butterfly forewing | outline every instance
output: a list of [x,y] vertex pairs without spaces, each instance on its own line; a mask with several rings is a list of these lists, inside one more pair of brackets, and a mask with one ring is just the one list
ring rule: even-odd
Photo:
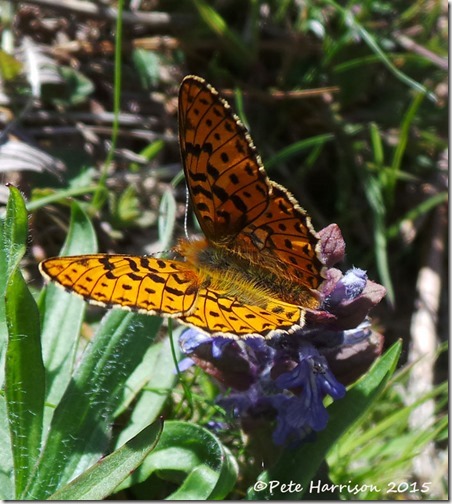
[[181,150],[185,173],[195,213],[206,236],[213,241],[227,241],[228,237],[235,235],[264,211],[268,203],[269,184],[260,162],[259,157],[246,130],[227,104],[212,87],[197,77],[186,77],[182,83],[179,98],[179,129]]
[[40,269],[43,275],[49,279],[55,281],[69,291],[80,295],[88,301],[105,306],[116,306],[156,314],[163,314],[177,317],[189,313],[196,301],[197,293],[195,272],[182,262],[150,257],[95,254],[78,256],[51,258],[44,261],[40,264]]

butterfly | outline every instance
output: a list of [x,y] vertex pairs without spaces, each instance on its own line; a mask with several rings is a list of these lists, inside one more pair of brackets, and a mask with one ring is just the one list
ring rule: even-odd
[[188,75],[182,81],[179,93],[179,141],[185,177],[194,211],[204,236],[180,239],[173,251],[175,259],[144,256],[98,254],[50,258],[40,263],[40,270],[43,276],[92,303],[107,307],[119,307],[153,315],[167,316],[214,336],[237,338],[257,337],[270,338],[279,334],[292,333],[304,326],[306,310],[315,309],[319,306],[318,289],[324,278],[325,267],[321,259],[319,238],[312,226],[308,215],[286,189],[268,178],[260,157],[247,130],[218,92],[202,78]]

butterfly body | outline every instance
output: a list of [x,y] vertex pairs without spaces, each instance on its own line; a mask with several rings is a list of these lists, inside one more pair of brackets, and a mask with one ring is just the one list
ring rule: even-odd
[[200,286],[217,290],[237,299],[242,303],[266,308],[270,299],[278,300],[283,303],[288,303],[297,306],[304,306],[308,308],[317,308],[319,303],[311,291],[304,286],[296,283],[279,271],[281,264],[272,258],[268,258],[263,268],[261,254],[254,249],[244,253],[242,249],[238,252],[231,246],[210,243],[205,237],[200,239],[180,240],[176,250],[197,272]]
[[204,235],[198,239],[182,239],[174,249],[177,259],[137,256],[99,254],[48,259],[40,264],[42,275],[93,303],[109,307],[116,306],[141,312],[178,318],[181,322],[213,335],[235,338],[254,337],[270,338],[278,334],[291,333],[302,327],[306,310],[318,308],[318,289],[324,277],[324,265],[321,258],[319,237],[311,226],[309,217],[285,188],[268,179],[260,158],[247,131],[215,89],[198,76],[188,76],[182,82],[179,95],[179,137],[185,175],[194,211]]

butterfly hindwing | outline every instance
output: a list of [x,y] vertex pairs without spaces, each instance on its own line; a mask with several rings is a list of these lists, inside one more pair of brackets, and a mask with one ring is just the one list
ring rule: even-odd
[[[194,326],[214,335],[219,335],[232,337],[251,336],[266,336],[270,334],[274,335],[278,332],[285,332],[299,328],[304,324],[304,313],[299,307],[286,304],[277,300],[269,299],[266,308],[251,305],[244,303],[238,299],[210,289],[200,289],[194,311],[180,319],[184,322]],[[279,327],[279,331],[274,330]]]

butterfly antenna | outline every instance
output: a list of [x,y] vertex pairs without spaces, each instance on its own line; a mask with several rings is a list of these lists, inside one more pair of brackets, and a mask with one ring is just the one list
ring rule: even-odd
[[189,238],[188,231],[188,221],[189,201],[189,192],[187,184],[185,187],[186,191],[185,211],[184,220],[184,229],[185,235],[187,239]]

